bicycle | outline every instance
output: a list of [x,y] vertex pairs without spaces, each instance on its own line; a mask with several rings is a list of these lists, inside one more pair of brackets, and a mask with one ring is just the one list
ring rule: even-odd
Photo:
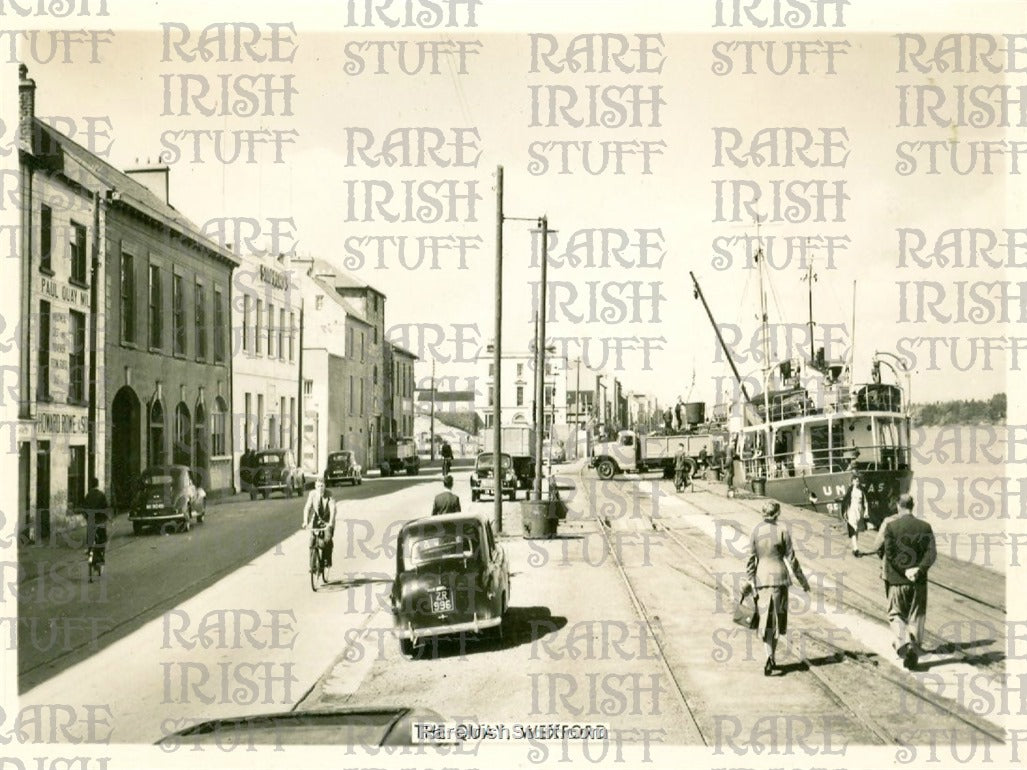
[[88,582],[92,583],[94,572],[97,577],[102,577],[103,567],[105,563],[105,554],[108,537],[106,527],[97,527],[93,537],[93,541],[87,548],[88,578]]
[[328,527],[320,527],[316,528],[312,528],[312,536],[310,546],[310,557],[309,564],[311,589],[317,593],[319,579],[322,584],[327,584],[327,569],[325,562],[323,550],[325,545],[325,532]]
[[444,476],[449,475],[451,469],[452,461],[450,458],[442,458],[442,475]]

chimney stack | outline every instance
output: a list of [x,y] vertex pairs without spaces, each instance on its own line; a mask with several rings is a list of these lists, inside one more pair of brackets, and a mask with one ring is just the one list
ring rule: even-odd
[[35,108],[35,82],[27,77],[29,68],[22,62],[19,66],[19,120],[18,137],[20,148],[29,153],[34,152],[33,143]]

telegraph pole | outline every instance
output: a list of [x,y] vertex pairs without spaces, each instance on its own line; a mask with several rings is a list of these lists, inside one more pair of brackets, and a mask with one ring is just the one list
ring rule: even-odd
[[538,327],[536,345],[536,444],[535,473],[533,495],[535,501],[541,501],[543,461],[542,453],[544,416],[545,412],[544,395],[545,369],[545,328],[547,293],[548,231],[548,219],[544,215],[539,221],[542,243],[541,268],[541,282],[539,298]]
[[503,167],[498,165],[496,180],[496,249],[495,272],[495,321],[493,371],[493,388],[494,392],[493,411],[493,467],[496,477],[494,481],[496,486],[494,498],[494,527],[497,534],[503,532],[502,497],[502,480],[499,474],[501,463],[501,364],[502,294],[503,227],[504,220],[503,205]]
[[430,421],[430,460],[434,462],[435,456],[435,361],[433,356],[432,361],[431,388]]

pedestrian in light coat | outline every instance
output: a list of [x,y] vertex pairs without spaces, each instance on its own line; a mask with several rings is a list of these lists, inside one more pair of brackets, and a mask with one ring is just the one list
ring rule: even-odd
[[[756,595],[760,614],[759,625],[759,634],[764,643],[766,655],[763,675],[770,676],[776,665],[775,652],[778,639],[787,629],[788,590],[791,582],[790,571],[805,591],[809,593],[809,584],[795,555],[789,528],[779,523],[780,504],[775,501],[769,501],[763,505],[763,521],[753,528],[750,538],[750,549],[746,567],[749,585]],[[765,597],[765,602],[759,603],[759,596]]]

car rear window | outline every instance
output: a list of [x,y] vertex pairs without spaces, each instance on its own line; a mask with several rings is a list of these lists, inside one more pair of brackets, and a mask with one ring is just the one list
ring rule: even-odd
[[155,486],[160,485],[171,484],[173,480],[172,476],[165,474],[150,474],[152,475],[147,475],[142,478],[142,483],[145,485],[150,485]]
[[[493,468],[493,456],[491,453],[486,455],[480,455],[477,459],[477,464],[478,468]],[[505,469],[511,467],[512,461],[508,455],[501,455],[501,467]]]
[[263,455],[257,457],[257,463],[264,465],[283,465],[283,458],[279,455]]
[[412,540],[408,540],[404,549],[404,561],[408,567],[413,567],[430,562],[448,558],[473,557],[476,547],[476,539],[455,533]]

